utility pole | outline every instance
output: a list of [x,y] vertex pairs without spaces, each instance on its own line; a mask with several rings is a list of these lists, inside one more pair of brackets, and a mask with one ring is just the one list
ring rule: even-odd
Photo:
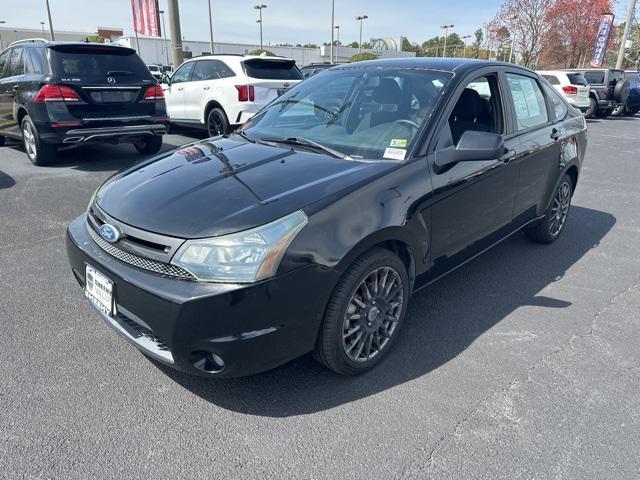
[[332,0],[331,5],[331,34],[330,57],[330,63],[333,64],[334,62],[334,42],[335,20],[335,0]]
[[362,28],[363,20],[368,18],[368,15],[358,16],[354,18],[360,22],[360,26],[359,45],[359,53],[361,53],[362,49]]
[[164,17],[164,10],[159,10],[160,16],[161,14],[162,25],[163,37],[165,56],[166,66],[168,67],[169,66],[168,45],[167,46],[166,31]]
[[211,54],[214,54],[214,45],[213,34],[212,21],[212,17],[211,0],[207,0],[208,2],[209,25],[210,37],[210,48]]
[[636,4],[636,0],[631,0],[629,5],[624,32],[621,41],[620,49],[619,49],[616,66],[617,69],[621,69],[623,66],[626,43],[628,38],[630,30],[634,17],[634,13]]
[[262,13],[262,9],[267,8],[267,5],[263,4],[258,4],[260,5],[255,5],[254,8],[255,9],[259,10],[259,20],[257,20],[257,23],[259,23],[260,31],[260,50],[263,50],[263,24]]
[[168,6],[169,19],[171,34],[172,55],[174,71],[183,63],[184,58],[179,13],[179,7],[178,0],[167,0]]
[[447,24],[440,27],[440,28],[445,30],[444,42],[443,53],[443,58],[446,57],[446,54],[447,40],[449,28],[454,28],[454,25],[450,24]]
[[515,15],[510,18],[514,21],[514,27],[513,27],[511,32],[510,33],[512,38],[511,39],[511,44],[509,56],[509,62],[511,62],[513,53],[514,52],[516,35],[517,27],[518,16]]
[[55,39],[54,32],[52,24],[52,20],[50,11],[49,0],[46,0],[46,4],[48,17],[49,24],[51,36],[51,40],[54,41]]

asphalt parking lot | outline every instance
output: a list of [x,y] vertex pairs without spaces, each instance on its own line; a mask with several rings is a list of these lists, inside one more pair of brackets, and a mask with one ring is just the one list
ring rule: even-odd
[[[84,210],[94,189],[115,171],[139,159],[132,146],[94,146],[64,152],[51,167],[32,167],[19,144],[0,148],[0,478],[123,479],[201,478],[244,479],[325,478],[329,479],[520,478],[630,479],[640,478],[640,117],[591,121],[589,125],[589,147],[565,233],[551,246],[531,244],[520,234],[414,296],[402,334],[390,356],[374,371],[356,378],[340,378],[319,366],[306,356],[271,372],[238,380],[211,381],[185,376],[149,361],[99,320],[86,302],[67,265],[64,242],[66,225]],[[198,139],[193,136],[166,136],[166,149]]]

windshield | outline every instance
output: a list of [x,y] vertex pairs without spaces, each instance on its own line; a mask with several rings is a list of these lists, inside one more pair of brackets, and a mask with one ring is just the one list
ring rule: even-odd
[[243,130],[253,140],[296,139],[310,140],[354,158],[403,160],[421,126],[430,116],[442,90],[452,77],[451,73],[438,71],[415,69],[368,68],[348,68],[341,70],[331,70],[306,80],[274,101],[246,124]]

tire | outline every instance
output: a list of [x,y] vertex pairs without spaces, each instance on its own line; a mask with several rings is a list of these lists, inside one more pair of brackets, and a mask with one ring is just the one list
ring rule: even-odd
[[5,138],[4,136],[0,136],[0,146],[3,146],[5,142]]
[[590,105],[586,112],[584,114],[585,118],[589,119],[593,117],[597,109],[597,104],[594,98],[590,97],[589,99],[590,101]]
[[152,136],[148,136],[138,141],[133,143],[134,146],[139,153],[144,154],[155,154],[161,149],[163,141],[162,136],[154,135]]
[[633,116],[638,113],[639,110],[640,112],[640,107],[635,107],[631,108],[627,107],[625,110],[624,116],[629,116],[629,117]]
[[226,115],[222,109],[215,107],[217,108],[213,108],[208,112],[206,120],[206,126],[209,137],[214,137],[222,135],[225,135],[229,133],[229,123],[227,119]]
[[595,116],[599,118],[605,118],[611,115],[613,111],[612,109],[602,109],[598,108],[595,112]]
[[533,226],[525,230],[527,238],[537,243],[549,244],[555,242],[560,236],[566,224],[570,208],[573,191],[573,185],[572,180],[569,176],[565,174],[560,183],[554,192],[553,199],[542,220]]
[[25,151],[30,161],[37,166],[42,166],[52,162],[55,158],[57,149],[55,145],[47,144],[42,142],[35,126],[28,115],[22,119],[21,128]]
[[613,96],[616,101],[622,104],[626,104],[628,98],[630,94],[630,84],[628,80],[618,81],[614,88],[614,92]]
[[626,110],[626,105],[620,105],[615,108],[614,109],[612,113],[613,116],[622,116],[625,114]]
[[315,358],[326,367],[341,375],[355,375],[363,373],[371,369],[381,361],[392,348],[404,319],[409,298],[410,283],[405,265],[397,255],[385,249],[375,248],[358,257],[342,276],[329,299],[314,353]]

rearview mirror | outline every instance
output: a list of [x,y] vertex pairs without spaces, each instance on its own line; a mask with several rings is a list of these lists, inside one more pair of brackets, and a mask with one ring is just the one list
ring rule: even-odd
[[486,132],[468,130],[464,132],[455,147],[449,147],[436,152],[434,164],[441,168],[451,164],[463,161],[485,161],[499,158],[504,152],[504,141],[502,135]]

